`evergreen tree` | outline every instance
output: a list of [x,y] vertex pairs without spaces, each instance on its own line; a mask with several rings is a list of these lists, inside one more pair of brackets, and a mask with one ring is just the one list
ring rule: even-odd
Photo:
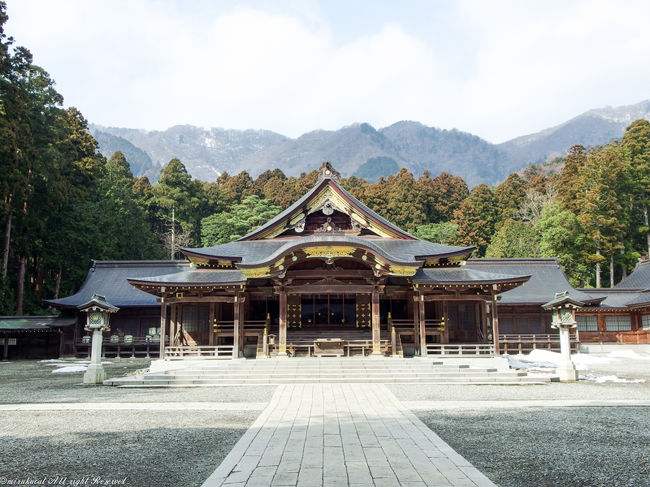
[[458,237],[456,243],[460,245],[473,246],[477,246],[478,256],[484,256],[491,239],[494,232],[498,217],[498,212],[496,208],[496,200],[491,188],[484,183],[473,188],[468,197],[464,200],[459,209],[454,212],[454,220],[451,221],[458,225]]

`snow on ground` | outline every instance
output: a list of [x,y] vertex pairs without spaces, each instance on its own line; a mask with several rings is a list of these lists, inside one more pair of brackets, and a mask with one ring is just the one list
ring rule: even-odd
[[69,365],[71,366],[66,366],[55,369],[51,372],[55,374],[64,373],[73,373],[86,372],[88,366],[84,365]]
[[620,383],[644,383],[647,382],[643,379],[636,379],[630,380],[618,377],[614,375],[603,376],[599,376],[591,374],[584,375],[580,375],[578,379],[583,380],[593,381],[597,383],[613,382]]
[[[536,349],[527,354],[519,354],[514,356],[508,355],[502,355],[508,360],[510,368],[526,370],[530,372],[547,373],[554,373],[557,366],[562,360],[560,353],[547,350]],[[603,356],[598,356],[582,353],[572,354],[571,358],[577,370],[585,372],[589,370],[589,365],[614,364],[632,360],[650,360],[650,356],[642,355],[630,349],[625,349],[611,352]],[[645,379],[637,379],[631,380],[620,378],[615,375],[598,376],[593,374],[586,373],[578,377],[582,380],[586,380],[593,381],[597,383],[612,382],[625,383],[644,383]]]
[[[89,360],[70,360],[51,359],[47,360],[41,360],[38,362],[47,366],[51,366],[55,367],[52,373],[60,374],[61,373],[74,373],[85,372],[90,362]],[[102,364],[111,364],[112,362],[103,361]]]

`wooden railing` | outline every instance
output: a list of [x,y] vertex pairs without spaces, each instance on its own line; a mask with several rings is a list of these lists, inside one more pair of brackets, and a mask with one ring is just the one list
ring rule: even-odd
[[426,344],[427,356],[490,356],[494,355],[494,344],[484,344]]
[[233,354],[233,345],[207,346],[197,345],[195,346],[173,346],[165,348],[165,355],[167,359],[186,358],[192,357],[203,358],[226,359],[231,359]]
[[[104,337],[102,351],[104,357],[135,357],[139,355],[147,357],[159,355],[160,345],[160,340],[144,336],[119,336],[119,340],[116,335]],[[90,336],[81,338],[75,343],[77,355],[86,355],[90,357],[92,345]],[[165,345],[169,344],[169,337],[165,337]]]
[[[527,353],[536,349],[543,349],[553,351],[560,351],[560,341],[559,334],[499,334],[500,353],[508,354],[517,353]],[[570,333],[570,341],[571,351],[576,353],[579,349],[580,343],[578,336],[574,333]]]

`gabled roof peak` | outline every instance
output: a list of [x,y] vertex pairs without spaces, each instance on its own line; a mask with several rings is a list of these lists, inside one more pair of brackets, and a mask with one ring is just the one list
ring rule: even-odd
[[339,183],[340,173],[334,169],[330,162],[324,161],[319,169],[318,184],[325,179],[331,179]]
[[315,185],[300,198],[286,209],[264,224],[238,240],[241,241],[267,239],[275,238],[287,230],[298,229],[301,234],[301,223],[309,215],[322,209],[325,215],[331,209],[335,209],[350,216],[352,228],[370,231],[384,238],[394,238],[408,240],[417,240],[417,238],[388,221],[369,208],[344,189],[339,181],[339,174],[329,162],[324,162],[319,169],[319,178]]

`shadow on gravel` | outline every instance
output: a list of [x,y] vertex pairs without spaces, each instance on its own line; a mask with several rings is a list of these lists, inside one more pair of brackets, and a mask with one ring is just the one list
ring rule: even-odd
[[592,407],[588,408],[554,408],[521,410],[437,412],[433,411],[417,413],[418,417],[459,453],[501,487],[559,487],[634,487],[649,486],[650,458],[650,429],[650,408],[636,407]]
[[126,432],[78,432],[48,436],[20,437],[5,435],[0,445],[0,477],[7,480],[46,479],[43,484],[31,483],[26,485],[123,485],[129,487],[174,486],[200,486],[216,468],[245,431],[245,427],[231,429],[221,428],[171,428],[149,429]]

